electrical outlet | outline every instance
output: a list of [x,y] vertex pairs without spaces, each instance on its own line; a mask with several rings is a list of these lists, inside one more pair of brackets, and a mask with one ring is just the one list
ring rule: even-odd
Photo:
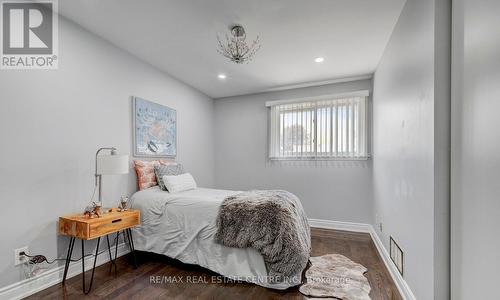
[[375,223],[378,228],[380,232],[383,232],[383,224],[379,214],[380,213],[376,213],[375,216]]
[[23,253],[28,253],[28,247],[26,246],[14,250],[14,265],[16,265],[16,266],[27,262],[28,260],[28,258],[27,257],[20,254],[20,253],[25,252]]

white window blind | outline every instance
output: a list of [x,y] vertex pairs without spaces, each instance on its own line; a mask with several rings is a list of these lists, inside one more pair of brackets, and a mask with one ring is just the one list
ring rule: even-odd
[[269,155],[270,159],[364,159],[368,158],[367,147],[367,95],[352,95],[354,96],[334,97],[312,101],[292,101],[288,102],[280,101],[269,102],[266,106],[270,106],[270,128]]

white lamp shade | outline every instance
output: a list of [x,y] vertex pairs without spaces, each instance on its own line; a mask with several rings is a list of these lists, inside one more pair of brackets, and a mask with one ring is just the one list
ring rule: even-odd
[[96,174],[101,175],[126,174],[129,173],[129,155],[98,155],[97,158],[97,165]]

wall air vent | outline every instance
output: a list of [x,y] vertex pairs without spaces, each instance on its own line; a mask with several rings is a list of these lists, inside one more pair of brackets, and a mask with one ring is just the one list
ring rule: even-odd
[[404,267],[404,254],[402,250],[392,237],[391,235],[390,237],[390,255],[391,259],[394,263],[398,270],[401,275],[403,276]]

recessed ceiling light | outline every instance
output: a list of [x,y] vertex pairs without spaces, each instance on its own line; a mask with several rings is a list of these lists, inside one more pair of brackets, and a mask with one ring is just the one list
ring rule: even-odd
[[227,76],[224,74],[219,74],[218,77],[220,79],[226,79]]
[[317,57],[317,59],[316,57],[314,61],[317,63],[320,63],[324,61],[324,58],[322,57]]

